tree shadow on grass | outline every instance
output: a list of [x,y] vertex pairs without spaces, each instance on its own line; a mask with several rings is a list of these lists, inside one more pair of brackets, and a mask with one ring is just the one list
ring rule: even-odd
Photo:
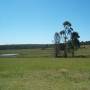
[[79,55],[77,56],[72,56],[74,57],[70,56],[65,57],[63,56],[58,56],[54,58],[90,58],[90,55]]
[[77,55],[79,56],[75,56],[72,58],[90,58],[90,55]]

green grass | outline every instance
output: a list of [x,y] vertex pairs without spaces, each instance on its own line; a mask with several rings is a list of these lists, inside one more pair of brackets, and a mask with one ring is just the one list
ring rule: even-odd
[[90,90],[90,58],[56,58],[47,58],[43,57],[45,58],[0,58],[0,90]]
[[16,57],[21,57],[25,58],[29,57],[30,58],[35,57],[33,58],[38,57],[53,57],[54,53],[54,51],[51,47],[50,49],[48,48],[44,50],[41,48],[37,48],[39,49],[24,49],[10,50],[0,50],[0,54],[6,54],[11,53],[9,54],[15,53],[16,54],[17,52],[18,56]]
[[[39,49],[29,49],[11,50],[0,50],[0,54],[16,53],[18,54],[17,58],[0,58],[0,90],[90,90],[90,58],[87,56],[90,56],[90,46],[86,46],[86,48],[81,48],[77,51],[75,53],[76,56],[84,56],[82,55],[86,56],[82,58],[79,57],[75,58],[54,58],[54,49],[50,48],[43,49],[37,48]],[[89,58],[86,58],[87,57]]]
[[[50,57],[50,58],[54,57],[54,48],[49,48],[41,49],[43,48],[39,48],[35,49],[24,49],[10,50],[0,50],[0,54],[9,54],[7,53],[11,54],[14,53],[12,54],[16,53],[15,54],[17,53],[19,55],[16,57],[24,58],[28,58],[26,57],[31,58],[37,58],[46,57]],[[90,45],[87,45],[86,48],[82,48],[82,47],[76,51],[75,52],[75,56],[81,56],[90,57]]]

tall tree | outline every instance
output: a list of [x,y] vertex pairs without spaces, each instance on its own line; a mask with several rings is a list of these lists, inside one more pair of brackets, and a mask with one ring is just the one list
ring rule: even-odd
[[60,37],[59,33],[57,32],[56,32],[54,37],[55,45],[55,57],[58,57],[59,49]]
[[64,43],[65,45],[64,56],[67,57],[67,45],[68,35],[72,35],[71,34],[73,30],[72,26],[71,28],[72,24],[68,21],[66,21],[63,23],[64,29],[64,30],[59,33],[64,36]]
[[55,45],[55,52],[56,52],[55,56],[57,57],[60,49],[61,49],[62,46],[60,48],[60,42],[62,42],[61,46],[62,44],[63,45],[64,55],[66,58],[68,54],[68,51],[72,50],[72,56],[74,56],[75,47],[77,50],[78,46],[79,48],[80,46],[78,38],[80,37],[78,33],[76,31],[75,33],[72,27],[72,25],[69,21],[65,21],[63,24],[64,28],[61,32],[60,30],[60,33],[56,32],[54,37]]
[[79,36],[78,32],[73,32],[71,35],[72,47],[73,51],[72,49],[72,56],[74,56],[74,53],[75,49],[79,48],[80,47],[80,43],[78,39],[79,38],[81,37]]

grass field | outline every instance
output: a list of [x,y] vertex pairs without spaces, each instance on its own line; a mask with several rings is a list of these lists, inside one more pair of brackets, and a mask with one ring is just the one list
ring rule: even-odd
[[[23,58],[37,58],[46,57],[50,57],[50,58],[54,57],[54,46],[53,48],[49,48],[41,49],[43,48],[31,49],[24,49],[10,50],[0,50],[0,54],[18,54],[17,58],[18,57]],[[76,51],[75,52],[75,56],[81,56],[90,57],[90,45],[86,46],[86,48],[81,48]]]
[[54,50],[49,48],[45,49],[44,50],[39,48],[40,49],[30,49],[12,50],[0,50],[0,54],[17,53],[18,53],[18,56],[15,58],[0,58],[0,90],[90,90],[90,46],[87,46],[89,47],[79,49],[79,50],[75,52],[75,55],[78,56],[83,56],[85,57],[64,58],[54,58]]
[[57,58],[58,59],[54,58],[0,58],[0,90],[90,90],[90,58]]

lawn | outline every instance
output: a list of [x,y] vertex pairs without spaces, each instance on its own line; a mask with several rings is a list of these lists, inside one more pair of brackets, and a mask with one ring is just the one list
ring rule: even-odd
[[90,58],[57,58],[44,57],[40,58],[0,58],[0,90],[90,90]]

